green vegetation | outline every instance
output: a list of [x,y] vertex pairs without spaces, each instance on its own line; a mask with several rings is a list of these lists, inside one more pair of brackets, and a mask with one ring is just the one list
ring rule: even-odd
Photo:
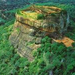
[[51,13],[50,15],[55,17],[57,15],[55,13]]
[[45,19],[45,18],[44,14],[39,14],[37,18],[38,20],[41,19]]
[[[20,10],[24,9],[27,7],[23,7],[25,8],[14,10],[9,11],[6,13],[12,13],[11,18],[8,19],[8,20],[0,18],[1,24],[1,25],[4,24],[3,26],[0,26],[0,75],[49,75],[52,71],[53,75],[75,75],[75,42],[71,45],[74,47],[66,47],[61,43],[52,43],[52,39],[46,36],[46,37],[42,39],[42,42],[41,47],[36,50],[32,52],[34,57],[34,60],[31,62],[28,61],[27,58],[23,57],[21,57],[17,54],[17,50],[10,44],[9,39],[9,35],[11,34],[13,26],[14,21],[14,17],[12,16],[17,12],[15,11],[19,10],[18,12],[20,15]],[[70,25],[67,32],[65,32],[65,35],[74,40],[75,40],[75,5],[67,4],[62,4],[49,2],[47,3],[41,3],[36,5],[46,5],[53,6],[51,5],[59,7],[68,11],[70,15],[70,21],[71,19]],[[38,19],[43,19],[44,17],[44,15],[40,15],[39,14]],[[56,15],[54,14],[50,14],[54,16]],[[18,31],[19,33],[19,29],[17,29]],[[27,45],[33,44],[31,43]],[[8,17],[9,14],[7,14]],[[66,1],[68,0],[63,0]],[[11,19],[12,17],[12,21]]]
[[68,48],[66,47],[61,43],[62,44],[56,43],[51,43],[51,39],[48,37],[46,37],[42,39],[42,43],[40,48],[39,48],[35,51],[33,52],[33,56],[36,58],[34,60],[29,67],[29,71],[30,75],[34,75],[32,74],[37,75],[49,75],[49,73],[51,70],[53,74],[56,75],[70,75],[74,74],[74,70],[75,64],[74,65],[75,61],[74,57],[75,55],[75,50],[74,52],[75,48],[69,47]]
[[10,33],[11,35],[13,25],[8,26],[4,25],[6,26],[1,26],[0,29],[0,37],[1,35],[0,39],[1,43],[0,41],[0,54],[1,52],[0,57],[0,74],[7,75],[12,75],[10,74],[15,75],[49,75],[49,73],[51,70],[53,74],[56,75],[74,75],[75,59],[75,46],[74,48],[70,47],[68,47],[68,48],[63,45],[64,44],[54,43],[50,43],[53,41],[48,37],[46,35],[46,37],[42,39],[42,42],[41,47],[34,51],[33,50],[33,55],[35,59],[31,62],[29,62],[26,58],[22,57],[21,57],[17,54],[15,49],[13,47],[8,40]]
[[75,47],[75,42],[71,44],[73,45],[71,46]]
[[3,11],[1,12],[0,13],[0,25],[3,25],[15,19],[15,12],[10,12],[4,11],[6,12]]
[[10,23],[5,24],[7,25],[1,26],[0,27],[0,60],[1,58],[0,63],[0,74],[3,75],[24,75],[24,73],[27,69],[26,64],[27,66],[29,62],[28,62],[26,58],[21,57],[17,54],[15,49],[14,48],[10,43],[8,40],[9,38],[10,33],[11,35],[13,24],[12,23],[14,22],[10,22]]

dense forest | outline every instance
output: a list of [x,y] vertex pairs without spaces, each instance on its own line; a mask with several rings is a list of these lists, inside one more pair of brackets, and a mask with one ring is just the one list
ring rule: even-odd
[[[32,54],[34,58],[34,60],[32,62],[27,59],[26,57],[21,57],[17,52],[17,48],[16,50],[14,46],[13,46],[9,40],[9,37],[13,31],[13,28],[15,20],[15,16],[16,12],[20,11],[24,9],[25,9],[31,5],[49,6],[54,6],[65,10],[69,13],[70,17],[70,21],[67,31],[63,33],[63,36],[65,36],[73,40],[74,42],[75,40],[75,0],[0,0],[0,75],[75,75],[75,42],[72,43],[72,46],[67,47],[62,43],[60,43],[54,42],[50,36],[46,36],[42,38],[40,47],[36,50],[32,52]],[[54,15],[53,13],[52,15]]]

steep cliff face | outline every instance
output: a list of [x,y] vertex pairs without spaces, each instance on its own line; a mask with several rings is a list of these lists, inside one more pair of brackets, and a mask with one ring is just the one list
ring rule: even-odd
[[16,20],[14,25],[13,32],[10,37],[9,39],[14,46],[17,50],[18,53],[22,56],[23,56],[27,57],[30,61],[34,59],[32,55],[32,51],[38,49],[36,48],[40,47],[41,41],[42,38],[47,35],[50,35],[50,33],[57,32],[58,34],[62,34],[62,32],[66,31],[69,23],[69,14],[67,17],[67,12],[60,9],[60,8],[55,7],[51,6],[53,7],[45,6],[33,6],[29,7],[29,8],[22,11],[18,11],[16,14]]
[[22,23],[27,24],[30,26],[32,26],[36,28],[43,29],[47,31],[49,31],[47,30],[51,31],[51,29],[60,33],[61,33],[67,30],[67,28],[69,24],[69,14],[67,13],[68,12],[59,8],[55,7],[51,6],[53,7],[43,6],[31,6],[31,7],[25,10],[17,12],[19,13],[17,14],[16,15],[17,22],[18,21]]

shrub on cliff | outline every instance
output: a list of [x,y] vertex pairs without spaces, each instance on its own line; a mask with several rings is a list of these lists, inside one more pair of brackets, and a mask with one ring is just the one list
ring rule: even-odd
[[39,14],[37,19],[39,20],[40,19],[45,19],[45,18],[44,14]]

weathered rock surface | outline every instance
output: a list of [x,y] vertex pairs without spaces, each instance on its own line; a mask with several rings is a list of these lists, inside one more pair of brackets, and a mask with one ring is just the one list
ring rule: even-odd
[[41,41],[42,38],[47,35],[51,35],[49,34],[53,32],[57,32],[61,34],[62,34],[62,32],[66,31],[69,23],[69,16],[66,11],[62,11],[61,9],[56,7],[42,6],[33,6],[29,7],[30,8],[24,10],[17,13],[16,14],[16,20],[14,26],[13,31],[10,37],[9,36],[9,40],[10,40],[12,45],[16,48],[18,53],[22,56],[23,56],[27,57],[30,61],[34,59],[32,55],[32,51],[38,49],[36,48],[40,47]]

